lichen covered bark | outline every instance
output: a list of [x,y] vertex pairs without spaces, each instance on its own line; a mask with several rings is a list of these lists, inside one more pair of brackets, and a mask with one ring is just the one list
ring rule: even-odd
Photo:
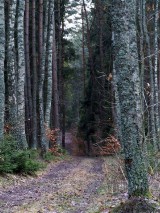
[[0,2],[0,139],[4,138],[3,137],[4,118],[4,96],[5,92],[4,79],[4,61],[5,51],[4,47],[5,43],[5,28],[4,11],[4,1],[2,0]]
[[20,142],[21,140],[22,147],[25,148],[27,147],[27,144],[25,130],[25,103],[24,92],[25,74],[25,64],[24,57],[25,59],[24,50],[24,20],[23,15],[24,17],[24,11],[25,1],[23,0],[19,0],[18,4],[17,13],[18,11],[17,36],[18,51],[17,54],[18,66],[17,85],[17,113],[18,121],[17,126],[18,132],[17,137]]
[[148,192],[148,185],[147,174],[145,166],[144,159],[142,151],[142,141],[141,102],[139,71],[138,60],[137,46],[136,31],[136,21],[135,17],[136,11],[136,0],[127,1],[117,0],[112,0],[112,27],[114,38],[113,37],[114,53],[114,66],[116,71],[117,83],[117,87],[120,105],[121,121],[122,141],[124,149],[125,157],[125,165],[128,182],[128,190],[129,196],[136,196],[143,195],[145,196]]
[[45,75],[46,81],[46,89],[44,94],[46,95],[46,99],[45,114],[45,122],[48,128],[49,127],[50,127],[51,110],[52,94],[52,51],[53,41],[53,37],[54,21],[54,1],[49,1],[48,14],[48,26],[47,39],[46,58],[46,67],[45,65],[46,73],[46,77]]
[[16,131],[17,119],[17,92],[16,94],[17,87],[16,89],[17,81],[17,68],[16,57],[15,38],[15,32],[16,14],[17,0],[12,0],[9,9],[9,36],[7,58],[7,65],[8,63],[7,70],[7,78],[8,94],[8,98],[6,108],[8,112],[8,114],[6,118],[6,123],[10,125],[11,127],[11,132],[13,135]]

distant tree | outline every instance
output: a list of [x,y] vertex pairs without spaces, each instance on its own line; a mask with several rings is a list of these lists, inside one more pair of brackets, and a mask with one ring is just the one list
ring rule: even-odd
[[82,102],[80,111],[79,132],[82,138],[86,141],[86,145],[89,153],[90,151],[91,143],[95,143],[100,140],[106,137],[111,133],[112,129],[112,105],[111,103],[112,99],[111,82],[112,79],[108,78],[111,74],[112,69],[111,46],[111,33],[109,11],[107,4],[103,1],[96,0],[94,3],[94,6],[91,11],[88,11],[86,1],[82,1],[82,59],[83,79],[85,79],[85,87],[84,98]]

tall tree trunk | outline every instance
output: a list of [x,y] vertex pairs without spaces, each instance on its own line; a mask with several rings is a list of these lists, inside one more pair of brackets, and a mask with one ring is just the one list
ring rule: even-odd
[[25,67],[26,71],[25,82],[25,89],[26,113],[26,127],[27,139],[29,140],[29,144],[31,143],[32,139],[32,133],[31,135],[32,127],[32,103],[31,86],[31,81],[30,64],[30,55],[29,48],[30,50],[29,43],[29,18],[30,2],[29,0],[25,0]]
[[7,122],[11,127],[11,132],[12,134],[18,142],[20,148],[27,148],[28,145],[26,140],[25,129],[25,111],[24,88],[24,79],[25,75],[24,58],[24,27],[23,23],[24,9],[24,1],[19,2],[19,0],[13,0],[10,5],[9,8],[9,30],[8,45],[7,49],[8,51],[6,55],[7,71],[7,76],[8,96],[7,105],[8,115],[6,118]]
[[86,22],[87,34],[87,46],[89,55],[90,69],[91,77],[93,81],[94,79],[94,68],[93,59],[92,46],[91,48],[90,34],[89,23],[86,7],[85,0],[83,0],[84,15],[85,17]]
[[129,196],[145,196],[148,192],[148,187],[147,172],[145,166],[144,159],[141,147],[142,142],[142,138],[141,134],[142,132],[141,113],[139,114],[141,110],[140,97],[141,99],[140,88],[139,70],[138,59],[137,45],[136,32],[136,0],[128,1],[124,1],[112,0],[112,27],[113,31],[114,59],[114,64],[117,76],[117,83],[118,93],[120,105],[122,132],[122,140],[124,148],[125,156],[125,166],[128,182],[128,190]]
[[25,62],[24,57],[25,59],[24,50],[24,11],[25,1],[23,0],[18,0],[17,7],[17,15],[18,19],[17,26],[17,49],[18,47],[17,54],[17,97],[17,116],[18,122],[16,128],[18,132],[17,138],[18,136],[18,141],[21,141],[23,148],[25,148],[29,145],[27,145],[25,130],[25,102],[24,93],[25,75]]
[[46,56],[46,64],[45,69],[46,73],[45,79],[46,77],[46,98],[45,115],[45,122],[48,127],[50,127],[51,117],[51,111],[52,93],[52,66],[53,42],[53,38],[54,24],[54,1],[49,0],[48,11],[48,26],[47,39]]
[[39,74],[38,84],[39,94],[39,113],[40,131],[40,142],[42,150],[42,154],[48,150],[49,144],[47,142],[45,133],[44,118],[44,106],[43,91],[44,77],[43,60],[43,0],[39,0],[39,34],[38,51],[38,58],[39,64],[38,68]]
[[153,69],[152,58],[149,56],[151,56],[151,52],[150,39],[148,33],[147,27],[146,12],[145,14],[146,8],[146,0],[143,0],[142,9],[143,7],[143,26],[144,34],[146,42],[147,50],[147,54],[149,66],[150,80],[151,93],[150,98],[150,118],[151,134],[151,140],[153,143],[155,151],[157,149],[157,145],[156,128],[155,122],[154,107],[154,82]]
[[85,96],[86,81],[86,65],[85,50],[85,34],[84,19],[84,10],[83,5],[81,10],[82,18],[82,63],[83,77],[83,88],[84,98]]
[[113,84],[112,86],[113,88],[115,100],[115,102],[114,104],[113,102],[114,106],[113,105],[115,113],[114,120],[115,126],[116,136],[121,143],[122,149],[123,151],[124,149],[122,141],[122,133],[121,126],[122,126],[121,122],[121,118],[120,103],[118,94],[117,81],[117,76],[116,78],[117,74],[115,69],[115,65],[113,63],[113,73],[112,71],[113,76],[113,80],[112,84]]
[[8,58],[7,64],[8,62],[8,68],[7,72],[8,76],[8,83],[7,81],[8,89],[8,100],[7,104],[8,114],[9,115],[6,119],[8,120],[6,121],[12,128],[12,134],[15,135],[16,128],[15,130],[15,128],[17,124],[17,104],[16,85],[16,62],[15,64],[16,59],[15,46],[15,42],[14,38],[15,34],[16,10],[17,1],[15,0],[13,0],[10,5],[9,8],[9,32],[8,51],[7,55],[8,53],[7,60]]
[[[144,14],[143,7],[143,0],[139,0],[141,1],[137,1],[137,8],[139,29],[139,50],[140,68],[140,77],[141,97],[142,113],[141,111],[142,116],[143,128],[143,133],[144,143],[142,145],[143,150],[146,152],[146,156],[147,156],[147,144],[145,138],[145,120],[144,105],[145,101],[144,100],[145,96],[144,89],[144,76],[145,72],[144,55],[144,40],[143,23]],[[148,121],[148,126],[149,124],[149,119]],[[147,162],[147,158],[146,157],[146,162]],[[149,112],[148,115],[149,117]],[[147,107],[148,109],[148,106]]]
[[43,104],[44,116],[44,120],[45,118],[46,105],[47,97],[47,83],[48,67],[48,52],[49,44],[48,46],[49,42],[49,24],[50,26],[49,19],[49,11],[50,13],[49,5],[49,1],[47,0],[43,0],[43,45],[42,62],[42,67],[44,75],[43,90]]
[[36,0],[32,0],[32,73],[33,77],[32,94],[33,117],[32,122],[33,120],[32,127],[32,133],[33,137],[32,146],[33,148],[37,148],[38,145],[37,140],[37,109],[36,111],[37,103],[37,80],[38,82],[37,75],[37,64],[36,47]]
[[5,93],[4,76],[4,68],[5,46],[5,22],[4,5],[4,0],[0,1],[0,141],[3,137],[4,125],[4,105],[5,99],[4,95]]
[[65,8],[65,4],[64,6],[65,1],[63,0],[58,0],[58,36],[58,64],[59,82],[59,92],[60,116],[60,125],[62,133],[62,139],[61,143],[63,148],[65,148],[65,102],[64,85],[64,69],[63,71],[64,65],[64,41],[63,43],[64,35],[64,22]]
[[156,142],[157,140],[157,145],[160,150],[160,128],[159,111],[159,99],[158,94],[159,96],[158,91],[158,26],[159,10],[159,2],[160,1],[156,0],[155,11],[155,38],[154,47],[155,45],[154,49],[155,51],[154,55],[155,53],[154,68],[154,78],[155,94],[155,116],[156,128],[157,138]]
[[53,37],[52,54],[52,70],[53,68],[52,77],[53,82],[52,87],[52,116],[53,116],[51,120],[52,121],[51,123],[53,128],[55,128],[59,129],[59,106],[58,89],[58,81],[57,77],[58,79],[57,72],[57,55],[56,46],[55,29],[55,15],[53,15],[53,25],[54,23],[53,30]]
[[65,87],[64,83],[65,85],[64,78],[64,43],[63,41],[64,37],[63,39],[64,33],[64,16],[62,19],[62,32],[61,37],[62,35],[61,40],[61,63],[63,63],[59,66],[61,66],[61,102],[62,100],[61,104],[63,105],[61,105],[62,121],[62,147],[65,148],[65,140],[66,126],[65,128],[66,124],[66,113],[65,98],[65,90],[64,85]]
[[[91,101],[90,108],[90,113],[93,114],[93,100],[94,96],[93,98],[95,78],[94,70],[93,55],[91,43],[90,36],[90,32],[88,16],[86,8],[86,5],[85,0],[83,0],[82,3],[84,11],[84,15],[86,23],[86,25],[87,33],[86,31],[87,36],[86,34],[87,40],[87,45],[89,57],[90,78],[90,82],[91,86],[90,84],[91,89],[90,94],[91,94],[90,97],[90,103]],[[90,140],[91,136],[90,134],[87,141],[87,151],[88,153],[86,154],[90,155],[91,139]],[[90,128],[90,123],[89,126],[88,128]],[[93,123],[92,124],[93,126]]]

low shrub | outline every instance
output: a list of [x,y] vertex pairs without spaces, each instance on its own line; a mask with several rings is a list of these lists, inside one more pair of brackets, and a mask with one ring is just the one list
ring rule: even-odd
[[44,159],[45,161],[50,162],[55,160],[56,156],[51,152],[47,152],[46,154],[45,152]]
[[18,144],[11,135],[7,135],[0,143],[0,173],[19,173],[32,174],[36,171],[37,171],[42,167],[40,163],[39,161],[38,163],[38,152],[35,150],[20,150]]

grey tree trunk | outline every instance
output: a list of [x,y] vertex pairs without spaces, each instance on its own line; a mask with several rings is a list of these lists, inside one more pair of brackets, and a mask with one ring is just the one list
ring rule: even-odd
[[154,68],[154,79],[155,95],[155,116],[156,128],[157,138],[156,143],[157,141],[157,147],[160,148],[160,144],[159,146],[160,140],[160,128],[159,111],[159,100],[158,93],[159,95],[158,88],[158,26],[159,10],[158,11],[159,4],[159,0],[156,0],[155,11],[155,39],[154,43],[155,49],[154,47],[155,52],[154,55],[155,53]]
[[17,136],[18,141],[22,143],[22,147],[25,148],[29,145],[27,145],[25,130],[25,99],[24,94],[25,74],[25,62],[24,40],[24,14],[25,0],[18,0],[17,9],[17,15],[18,19],[17,24],[17,49],[18,47],[17,54],[17,97],[17,118],[18,120],[16,128],[18,133]]
[[5,26],[4,9],[4,0],[0,1],[0,141],[3,137],[4,123],[4,105],[5,99],[4,94],[5,94],[4,77],[4,65],[5,49]]
[[125,165],[128,182],[128,192],[129,196],[145,196],[148,192],[148,186],[147,173],[141,146],[142,142],[142,133],[141,112],[141,106],[140,97],[141,99],[140,88],[139,70],[138,59],[137,44],[136,33],[136,0],[126,1],[112,0],[112,27],[114,38],[113,37],[114,53],[114,64],[116,72],[117,78],[117,86],[120,106],[121,118],[121,125],[122,137],[125,155]]
[[53,48],[52,50],[53,42],[53,38],[54,22],[54,1],[49,0],[48,11],[48,25],[47,40],[46,57],[47,55],[46,61],[46,65],[45,67],[46,71],[45,75],[46,73],[45,79],[46,77],[46,87],[45,92],[46,96],[45,111],[45,122],[48,128],[49,127],[50,127],[51,114],[51,110],[52,94],[52,60]]
[[154,96],[155,92],[154,87],[154,82],[153,67],[152,58],[150,57],[151,55],[150,36],[149,38],[147,27],[146,12],[145,14],[146,8],[146,0],[142,0],[143,18],[143,27],[144,33],[147,49],[147,56],[149,65],[150,81],[151,88],[150,95],[150,118],[151,136],[151,140],[153,143],[155,151],[157,150],[157,144],[156,127],[155,119],[154,108]]
[[122,148],[122,150],[124,150],[122,137],[121,122],[121,116],[120,105],[118,93],[117,84],[117,76],[116,71],[113,63],[113,81],[112,85],[113,83],[113,87],[114,93],[115,101],[114,105],[115,104],[114,108],[115,112],[115,118],[114,116],[115,122],[115,126],[116,126],[115,130],[117,138],[120,140]]
[[25,134],[25,128],[24,97],[24,75],[25,71],[24,64],[24,45],[23,34],[24,30],[23,23],[24,1],[18,2],[20,1],[12,0],[11,5],[10,3],[9,18],[9,34],[7,63],[8,63],[8,68],[7,72],[8,76],[8,83],[7,81],[8,89],[8,112],[7,123],[12,126],[11,127],[11,132],[12,134],[19,143],[19,147],[22,148],[26,148],[27,144]]
[[7,104],[8,116],[6,119],[7,124],[11,125],[13,135],[16,131],[15,127],[17,124],[17,103],[16,84],[16,63],[15,42],[14,38],[16,17],[16,9],[17,1],[15,0],[13,0],[10,5],[9,12],[9,32],[8,51],[8,57],[7,55],[8,62],[7,60],[8,66],[7,74],[8,76],[8,80],[7,84],[8,88],[8,99]]
[[32,146],[33,148],[37,148],[38,145],[37,140],[37,111],[36,106],[37,108],[37,64],[36,47],[36,0],[32,0],[32,63],[33,67],[32,65],[33,84],[32,100],[33,110],[33,125],[32,123],[33,131],[33,139]]
[[14,0],[12,0],[10,5],[9,14],[9,32],[8,51],[7,58],[8,68],[7,72],[8,78],[7,86],[8,84],[8,107],[7,105],[8,112],[7,123],[12,126],[11,127],[11,132],[12,134],[18,142],[20,148],[27,148],[28,145],[26,140],[25,129],[25,111],[24,88],[25,69],[24,56],[24,27],[23,23],[24,11],[24,1]]
[[39,113],[40,131],[40,141],[42,152],[42,154],[46,152],[49,146],[49,145],[46,138],[45,131],[44,114],[44,104],[43,93],[44,77],[43,60],[43,50],[44,52],[43,45],[43,2],[44,4],[43,0],[39,0],[39,40],[38,53],[39,67],[38,65],[39,70],[39,74],[38,72],[39,78],[39,82],[38,87],[39,91]]

